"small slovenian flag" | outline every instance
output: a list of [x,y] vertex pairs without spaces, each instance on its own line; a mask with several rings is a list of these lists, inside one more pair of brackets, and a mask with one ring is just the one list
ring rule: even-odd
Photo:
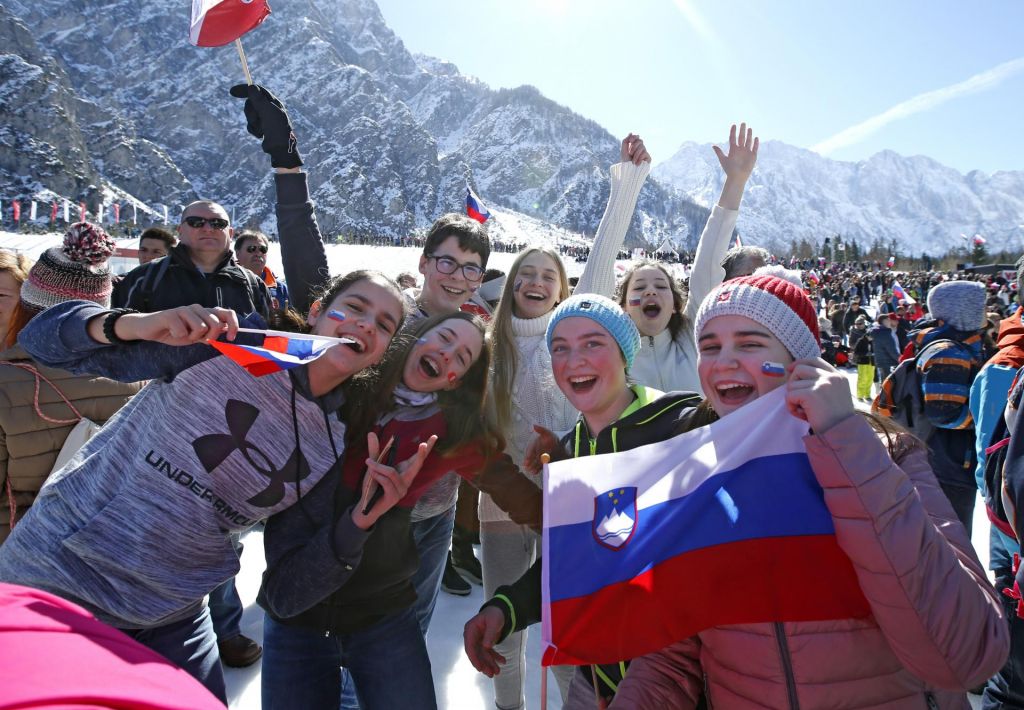
[[893,296],[899,300],[904,300],[909,305],[915,304],[916,300],[906,293],[905,289],[900,285],[898,281],[894,281],[892,288]]
[[264,338],[261,346],[246,345],[222,341],[210,341],[210,345],[254,376],[259,377],[310,363],[318,358],[331,347],[340,343],[353,342],[348,339],[331,338],[270,330],[258,331],[240,329],[240,332],[254,332],[263,334]]
[[485,223],[491,216],[478,197],[467,184],[466,207],[466,212],[469,217],[481,223]]
[[[836,539],[834,524],[804,445],[809,425],[786,411],[785,388],[779,388],[720,421],[669,440],[620,453],[571,459],[546,466],[544,478],[543,597],[543,665],[606,663],[639,657],[709,628],[731,624],[861,618],[871,614],[853,566]],[[737,579],[737,560],[750,561],[746,579]]]
[[189,40],[194,46],[213,47],[229,44],[259,25],[271,11],[266,0],[193,0]]

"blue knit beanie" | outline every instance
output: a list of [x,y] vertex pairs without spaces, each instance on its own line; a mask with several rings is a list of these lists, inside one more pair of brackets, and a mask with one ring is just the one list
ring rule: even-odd
[[973,331],[981,329],[984,325],[986,316],[987,291],[981,283],[970,281],[948,281],[935,286],[929,290],[927,300],[930,315],[948,324],[954,329],[962,331]]
[[581,317],[590,319],[602,326],[616,341],[625,359],[627,368],[631,368],[641,344],[639,332],[632,320],[617,303],[605,297],[595,294],[572,295],[556,308],[548,324],[546,332],[546,342],[550,352],[554,328],[563,319],[573,317]]

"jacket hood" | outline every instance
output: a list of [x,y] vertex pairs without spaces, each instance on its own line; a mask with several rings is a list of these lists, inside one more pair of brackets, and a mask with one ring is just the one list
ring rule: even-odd
[[1024,325],[1021,318],[1022,310],[1018,309],[1013,315],[1001,322],[999,333],[996,340],[998,351],[990,360],[991,364],[1003,365],[1015,368],[1024,367]]

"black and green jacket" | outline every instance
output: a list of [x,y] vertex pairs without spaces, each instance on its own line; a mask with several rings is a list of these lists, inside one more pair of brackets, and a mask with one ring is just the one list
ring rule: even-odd
[[[652,388],[634,385],[632,389],[636,397],[631,405],[625,409],[617,420],[594,435],[581,415],[576,425],[562,440],[567,456],[572,458],[625,451],[641,446],[666,440],[693,428],[693,417],[702,399],[698,394],[687,392],[673,392],[665,394]],[[501,610],[505,617],[501,640],[514,631],[520,631],[541,620],[542,599],[541,582],[541,560],[539,559],[516,583],[499,587],[484,607],[493,606]],[[620,663],[593,667],[601,687],[602,695],[609,696],[613,695],[626,670],[627,660]]]

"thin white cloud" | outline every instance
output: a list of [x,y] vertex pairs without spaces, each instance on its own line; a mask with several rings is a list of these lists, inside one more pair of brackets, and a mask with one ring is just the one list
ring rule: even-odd
[[716,42],[717,38],[710,26],[694,5],[691,0],[674,0],[674,3],[691,27],[701,38],[708,42]]
[[[953,99],[992,88],[1024,70],[1024,57],[1004,63],[975,75],[961,82],[945,87],[920,94],[860,123],[843,130],[810,148],[822,155],[828,155],[839,149],[858,143],[892,122],[907,118],[913,115],[930,110]],[[686,1],[677,0],[677,4]]]

